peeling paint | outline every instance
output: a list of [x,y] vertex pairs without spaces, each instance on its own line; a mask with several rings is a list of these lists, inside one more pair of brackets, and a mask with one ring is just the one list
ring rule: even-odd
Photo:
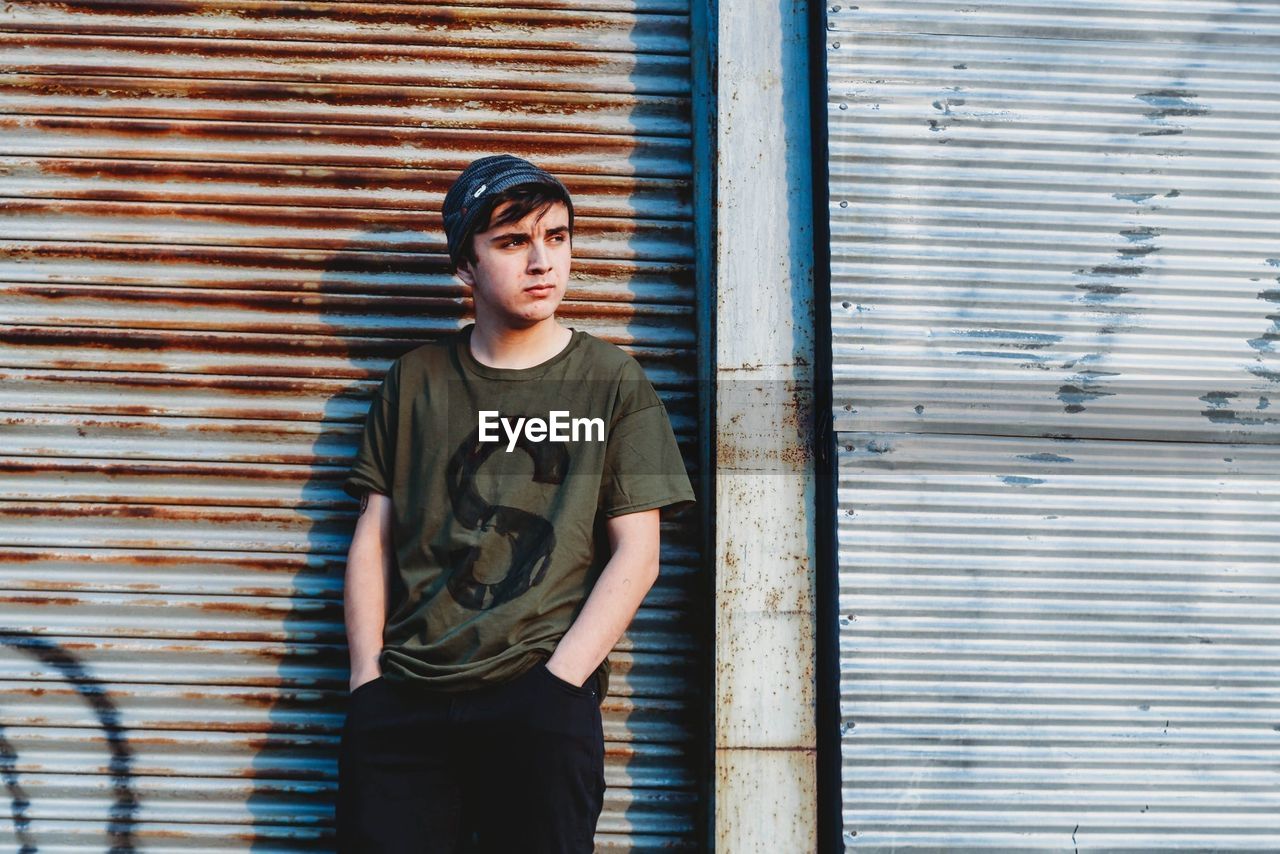
[[1034,462],[1065,463],[1073,462],[1072,458],[1049,452],[1042,452],[1031,454],[1020,454],[1016,457]]
[[1076,413],[1084,411],[1086,402],[1106,397],[1114,396],[1115,392],[1108,391],[1093,382],[1091,373],[1077,374],[1074,378],[1079,384],[1064,384],[1059,387],[1056,396],[1065,404],[1064,411],[1071,413]]
[[1038,349],[1051,346],[1061,341],[1062,335],[1053,333],[1038,333],[989,328],[962,330],[956,334],[966,337],[975,337],[989,340],[993,343],[1001,343],[1008,342],[1015,345],[1031,349]]

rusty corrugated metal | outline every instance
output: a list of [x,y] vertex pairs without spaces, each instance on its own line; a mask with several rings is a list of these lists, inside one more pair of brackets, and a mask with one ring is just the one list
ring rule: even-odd
[[[373,390],[394,357],[465,322],[467,290],[447,272],[438,210],[450,178],[474,157],[507,150],[560,173],[576,198],[575,273],[561,317],[636,354],[656,384],[692,464],[697,458],[688,7],[672,0],[616,0],[579,4],[550,1],[504,9],[467,1],[448,7],[396,4],[27,3],[0,10],[0,436],[0,545],[0,709],[0,770],[10,796],[0,835],[43,850],[331,850],[338,732],[345,712],[347,664],[340,597],[354,507],[339,488]],[[613,695],[605,703],[607,795],[597,839],[601,851],[694,846],[697,744],[706,714],[694,640],[700,541],[688,522],[664,526],[663,574],[614,656]]]
[[846,847],[870,850],[1280,849],[1280,779],[1274,770],[1279,682],[1275,556],[1280,540],[1280,420],[1273,405],[1280,374],[1275,212],[1280,209],[1275,91],[1280,80],[1280,17],[1274,8],[1218,2],[1022,4],[909,2],[828,6],[834,415],[839,437],[843,796]]

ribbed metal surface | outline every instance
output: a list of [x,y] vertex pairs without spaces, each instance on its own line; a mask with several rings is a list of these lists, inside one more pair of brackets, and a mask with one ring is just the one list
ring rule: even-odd
[[1274,233],[1280,201],[1275,140],[1280,137],[1280,15],[1273,6],[1241,11],[1227,3],[965,5],[915,3],[844,7],[829,13],[829,94],[837,429],[1040,433],[1222,441],[1262,435],[1280,438],[1280,419],[1268,407],[1280,372],[1276,352],[1279,255]]
[[1280,705],[1280,593],[1274,570],[1280,524],[1280,458],[1274,447],[907,434],[844,434],[841,449],[841,634],[845,836],[848,847],[875,850],[924,847],[948,850],[1043,847],[1058,850],[1276,849],[1280,845],[1277,711]]
[[[9,797],[0,836],[42,851],[331,851],[338,732],[345,714],[347,663],[341,602],[344,558],[355,514],[340,486],[373,390],[393,358],[460,325],[468,310],[464,287],[447,273],[438,209],[450,179],[473,157],[506,150],[561,173],[576,199],[575,276],[561,314],[567,323],[624,346],[649,370],[695,472],[696,410],[688,22],[683,2],[547,2],[502,9],[483,4],[254,3],[26,3],[0,10],[0,476],[4,485],[0,511],[0,774]],[[697,743],[705,713],[694,635],[699,540],[686,523],[664,527],[663,574],[619,648],[605,712],[607,799],[597,838],[600,851],[693,847]]]
[[1280,848],[1277,710],[1280,706],[1277,552],[1280,541],[1280,419],[1277,415],[1280,253],[1273,224],[1280,207],[1277,95],[1280,72],[1280,14],[1274,5],[1243,7],[1224,2],[1019,4],[909,2],[827,6],[835,417],[839,438],[842,704],[845,844],[857,849],[1274,850]]

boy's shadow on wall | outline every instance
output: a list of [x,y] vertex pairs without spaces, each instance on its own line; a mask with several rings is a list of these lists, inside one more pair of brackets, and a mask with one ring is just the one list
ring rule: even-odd
[[313,279],[299,288],[301,295],[315,298],[313,312],[305,319],[329,326],[323,356],[340,366],[313,378],[327,396],[315,400],[319,420],[311,445],[312,459],[296,510],[301,518],[299,568],[291,579],[290,609],[283,622],[285,652],[278,662],[279,692],[268,713],[269,729],[252,760],[253,788],[247,803],[256,828],[250,850],[278,851],[282,842],[301,850],[334,851],[333,808],[336,799],[339,734],[347,711],[349,661],[343,606],[346,555],[359,507],[342,489],[371,400],[388,366],[401,355],[456,328],[469,308],[465,285],[450,282],[438,255],[428,254],[423,235],[395,225],[368,231],[327,252]]

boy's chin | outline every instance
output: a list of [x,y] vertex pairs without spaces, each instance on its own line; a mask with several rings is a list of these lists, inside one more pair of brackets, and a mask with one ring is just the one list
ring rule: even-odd
[[538,311],[518,316],[510,316],[504,317],[499,320],[510,328],[530,328],[538,324],[553,320],[557,307],[540,308]]

